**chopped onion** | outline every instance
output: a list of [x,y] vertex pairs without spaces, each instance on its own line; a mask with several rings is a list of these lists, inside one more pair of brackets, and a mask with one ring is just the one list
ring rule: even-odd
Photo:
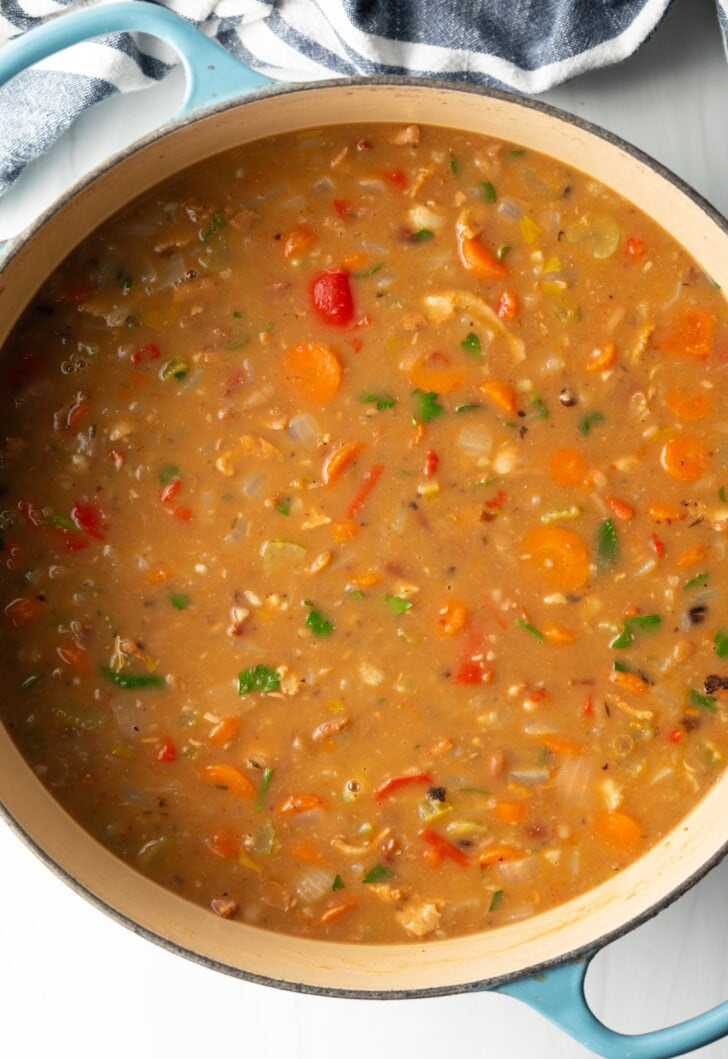
[[462,452],[466,455],[477,459],[489,456],[493,443],[493,438],[487,426],[480,424],[468,424],[461,429],[458,438],[458,444]]
[[187,269],[183,258],[180,253],[176,253],[171,256],[162,260],[158,269],[155,288],[159,290],[172,286],[183,280]]
[[243,483],[241,490],[246,497],[255,498],[261,495],[264,484],[264,479],[262,474],[256,473],[247,478]]
[[539,859],[536,855],[531,855],[520,859],[500,862],[498,866],[499,873],[505,883],[512,885],[526,882],[533,878],[537,870]]
[[596,766],[586,757],[576,756],[564,760],[552,780],[552,787],[564,801],[572,805],[587,805],[593,803],[596,792],[595,788],[597,777]]
[[302,413],[291,418],[286,429],[286,433],[290,440],[296,443],[306,446],[312,446],[319,440],[319,429],[317,424],[313,417],[307,413]]
[[511,198],[503,198],[497,206],[497,211],[505,220],[515,221],[519,220],[523,215],[523,210],[521,206]]
[[295,886],[295,891],[300,900],[307,903],[315,902],[331,891],[333,880],[331,873],[319,868],[313,867],[300,876]]

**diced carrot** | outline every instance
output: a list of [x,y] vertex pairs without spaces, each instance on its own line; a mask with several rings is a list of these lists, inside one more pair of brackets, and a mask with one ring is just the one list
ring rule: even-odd
[[623,521],[627,521],[633,518],[635,513],[634,508],[615,497],[607,496],[604,500],[612,512],[617,518]]
[[666,502],[657,501],[649,504],[647,510],[650,517],[654,522],[658,523],[678,521],[686,518],[686,514],[684,510],[677,505]]
[[289,852],[292,857],[305,862],[315,864],[321,864],[323,859],[320,851],[314,843],[303,840],[293,844],[289,849]]
[[360,587],[371,587],[381,582],[382,578],[380,574],[375,571],[364,571],[364,572],[352,575],[350,579],[352,583]]
[[251,800],[256,797],[257,791],[251,780],[235,766],[224,764],[211,764],[201,769],[201,778],[208,784],[223,788],[244,799]]
[[26,625],[30,622],[38,615],[42,608],[42,603],[36,599],[32,598],[18,597],[10,602],[5,608],[5,613],[16,628]]
[[519,298],[515,291],[507,290],[502,291],[499,297],[496,311],[498,316],[502,319],[512,319],[517,316],[520,305]]
[[587,371],[596,372],[605,370],[613,366],[616,360],[616,347],[614,342],[609,341],[601,347],[596,348],[587,360],[585,367]]
[[205,844],[211,852],[222,859],[232,859],[237,857],[240,849],[240,839],[238,834],[229,830],[213,833],[205,838]]
[[337,542],[343,542],[351,540],[360,532],[360,527],[357,523],[350,521],[338,521],[330,524],[330,529],[334,537]]
[[324,926],[334,922],[356,907],[357,902],[353,900],[347,902],[331,906],[322,912],[319,919],[319,923]]
[[711,463],[711,454],[705,442],[697,436],[685,434],[678,434],[668,440],[663,447],[660,456],[660,463],[663,468],[671,477],[684,482],[696,481],[705,474]]
[[705,392],[674,387],[666,391],[665,400],[668,407],[678,418],[688,421],[697,421],[704,418],[710,413],[712,406],[712,398]]
[[507,269],[496,253],[484,244],[480,236],[472,238],[459,238],[458,243],[460,258],[464,266],[478,278],[482,280],[488,280],[502,277],[507,274]]
[[349,270],[356,270],[363,269],[367,262],[367,254],[363,251],[351,251],[343,258],[343,265]]
[[447,858],[462,866],[468,865],[468,857],[466,853],[452,842],[429,827],[424,827],[418,833],[418,837],[420,838],[439,853],[442,857]]
[[79,399],[71,406],[66,416],[65,423],[65,428],[70,431],[74,430],[88,411],[89,407],[89,403],[84,399]]
[[549,475],[553,481],[562,486],[569,486],[582,484],[586,477],[588,467],[586,459],[578,449],[570,446],[566,446],[553,450],[549,458]]
[[642,827],[635,818],[626,812],[618,810],[614,810],[598,814],[595,820],[595,826],[597,833],[625,851],[634,852],[641,845],[643,837]]
[[78,673],[83,676],[88,676],[90,672],[90,665],[86,651],[75,643],[69,643],[61,645],[57,649],[57,654],[64,663],[72,667]]
[[328,346],[321,343],[309,341],[296,344],[288,348],[283,357],[283,376],[290,387],[300,397],[309,401],[324,404],[330,402],[336,394],[341,384],[343,373],[342,365],[336,353]]
[[577,639],[576,634],[566,626],[559,624],[540,624],[540,630],[548,643],[559,645],[564,645],[572,643]]
[[650,686],[639,673],[619,670],[614,670],[610,671],[609,680],[623,690],[635,695],[642,696],[646,695],[650,691]]
[[439,610],[436,626],[436,631],[443,636],[453,636],[462,631],[467,623],[468,617],[468,610],[463,602],[456,600],[450,600]]
[[375,464],[366,472],[360,485],[346,511],[346,518],[350,520],[354,519],[364,505],[383,473],[385,469],[385,464]]
[[633,261],[637,261],[643,257],[646,251],[647,247],[645,242],[635,237],[630,237],[626,240],[625,247],[625,253],[628,258]]
[[425,393],[447,394],[463,386],[466,376],[463,370],[449,367],[445,364],[439,365],[428,363],[421,361],[416,361],[408,370],[408,375],[411,385]]
[[165,736],[158,747],[155,756],[157,761],[164,763],[170,763],[176,760],[177,756],[177,749],[175,744],[171,737]]
[[433,477],[436,473],[440,462],[439,455],[433,450],[428,450],[426,453],[424,466],[423,470],[424,476],[428,478]]
[[400,170],[397,169],[385,171],[381,174],[385,181],[393,187],[403,190],[407,187],[407,176]]
[[429,774],[420,772],[399,775],[388,779],[375,789],[374,796],[376,801],[380,802],[393,793],[404,787],[412,786],[414,784],[432,784],[432,779]]
[[672,728],[666,733],[666,737],[669,742],[676,744],[681,742],[684,737],[685,733],[682,728]]
[[705,544],[700,543],[685,550],[676,560],[676,565],[681,568],[693,565],[703,560],[707,553],[707,548]]
[[283,253],[286,258],[297,257],[307,251],[317,241],[317,235],[313,230],[306,226],[302,225],[294,228],[289,231],[285,237],[283,245]]
[[481,867],[488,867],[497,863],[513,861],[522,859],[526,856],[526,852],[522,849],[511,845],[503,844],[497,844],[488,847],[479,854],[478,861]]
[[147,579],[150,584],[162,583],[170,579],[173,575],[173,570],[169,567],[160,565],[151,569],[148,574]]
[[317,795],[308,793],[302,794],[290,795],[276,806],[276,812],[282,815],[291,815],[323,808],[326,808],[326,801]]
[[331,485],[356,458],[365,447],[363,443],[358,441],[352,441],[343,444],[329,453],[324,462],[321,476],[324,485]]
[[571,757],[583,755],[585,748],[583,744],[559,733],[543,733],[538,736],[539,743],[551,752]]
[[430,867],[437,867],[442,863],[443,857],[442,853],[433,847],[428,847],[423,850],[423,859],[426,860]]
[[715,317],[707,310],[694,309],[681,312],[673,321],[669,331],[659,344],[666,353],[691,359],[704,360],[710,356],[713,346],[715,327]]
[[238,737],[241,727],[241,721],[239,717],[231,715],[223,718],[214,724],[209,731],[207,737],[208,741],[214,745],[223,746],[233,741]]
[[566,591],[576,590],[582,587],[588,582],[590,574],[589,552],[583,540],[576,531],[563,527],[549,524],[535,527],[527,533],[523,543],[525,555],[530,566],[537,572],[551,585]]
[[512,385],[504,381],[491,378],[480,383],[479,389],[486,399],[497,408],[511,415],[515,415],[518,408],[518,401],[516,391]]
[[499,821],[506,824],[516,825],[522,823],[526,814],[526,807],[523,802],[505,801],[497,801],[493,810],[494,814]]

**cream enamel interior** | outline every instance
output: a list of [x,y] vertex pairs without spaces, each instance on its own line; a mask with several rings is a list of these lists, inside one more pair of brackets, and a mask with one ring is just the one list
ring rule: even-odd
[[[95,843],[51,798],[22,760],[4,730],[0,728],[0,799],[18,826],[47,857],[94,898],[160,940],[237,973],[304,988],[365,993],[449,991],[508,978],[584,949],[644,916],[684,886],[719,856],[728,837],[715,822],[728,819],[728,775],[675,830],[638,862],[602,886],[546,914],[480,935],[423,945],[371,946],[334,944],[276,935],[239,923],[222,920],[149,882]],[[512,141],[553,156],[611,186],[673,234],[724,289],[728,286],[728,231],[674,183],[619,146],[547,111],[496,95],[401,82],[327,85],[266,95],[181,126],[121,158],[49,216],[11,258],[0,280],[0,339],[4,339],[24,305],[71,248],[120,207],[161,180],[228,147],[297,128],[359,121],[418,122],[458,128]]]

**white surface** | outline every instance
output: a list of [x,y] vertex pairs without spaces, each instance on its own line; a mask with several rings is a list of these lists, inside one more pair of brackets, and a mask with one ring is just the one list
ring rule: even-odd
[[[0,823],[0,1056],[10,1059],[121,1059],[174,1055],[176,1059],[223,1056],[227,1059],[377,1059],[381,1056],[424,1059],[506,1056],[510,1059],[584,1059],[589,1053],[518,1002],[491,994],[390,1002],[338,1000],[291,994],[231,979],[173,956],[121,927],[68,890]],[[587,75],[543,97],[610,129],[644,149],[688,181],[722,212],[728,215],[728,129],[726,107],[728,72],[711,0],[680,0],[654,39],[637,56],[618,67]],[[661,915],[599,954],[587,978],[587,994],[596,1013],[617,1030],[634,1033],[664,1025],[728,998],[728,865],[727,861]],[[106,155],[170,115],[181,91],[178,77],[161,87],[96,107],[0,204],[0,238],[10,237],[51,202],[56,195]],[[706,1059],[728,1059],[728,1040],[694,1053]]]

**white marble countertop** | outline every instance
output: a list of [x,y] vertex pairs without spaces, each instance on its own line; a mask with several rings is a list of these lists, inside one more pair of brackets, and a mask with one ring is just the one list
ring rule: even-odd
[[[118,1059],[175,1054],[175,1059],[209,1057],[272,1059],[370,1059],[384,1055],[429,1059],[442,1056],[507,1056],[516,1059],[585,1059],[588,1052],[517,1001],[490,994],[403,1001],[356,1001],[297,995],[231,979],[172,955],[119,926],[66,888],[0,823],[0,1055],[12,1059]],[[652,41],[627,63],[582,77],[545,95],[545,99],[622,135],[682,176],[723,213],[728,215],[728,69],[711,0],[679,0]],[[687,1017],[728,997],[728,860],[659,916],[599,954],[587,977],[587,995],[595,1012],[615,1029],[637,1033]],[[179,76],[152,90],[104,103],[83,118],[47,157],[34,165],[0,204],[0,239],[14,236],[60,192],[107,155],[171,115],[182,91]],[[728,1039],[694,1053],[712,1059],[728,1059]]]

